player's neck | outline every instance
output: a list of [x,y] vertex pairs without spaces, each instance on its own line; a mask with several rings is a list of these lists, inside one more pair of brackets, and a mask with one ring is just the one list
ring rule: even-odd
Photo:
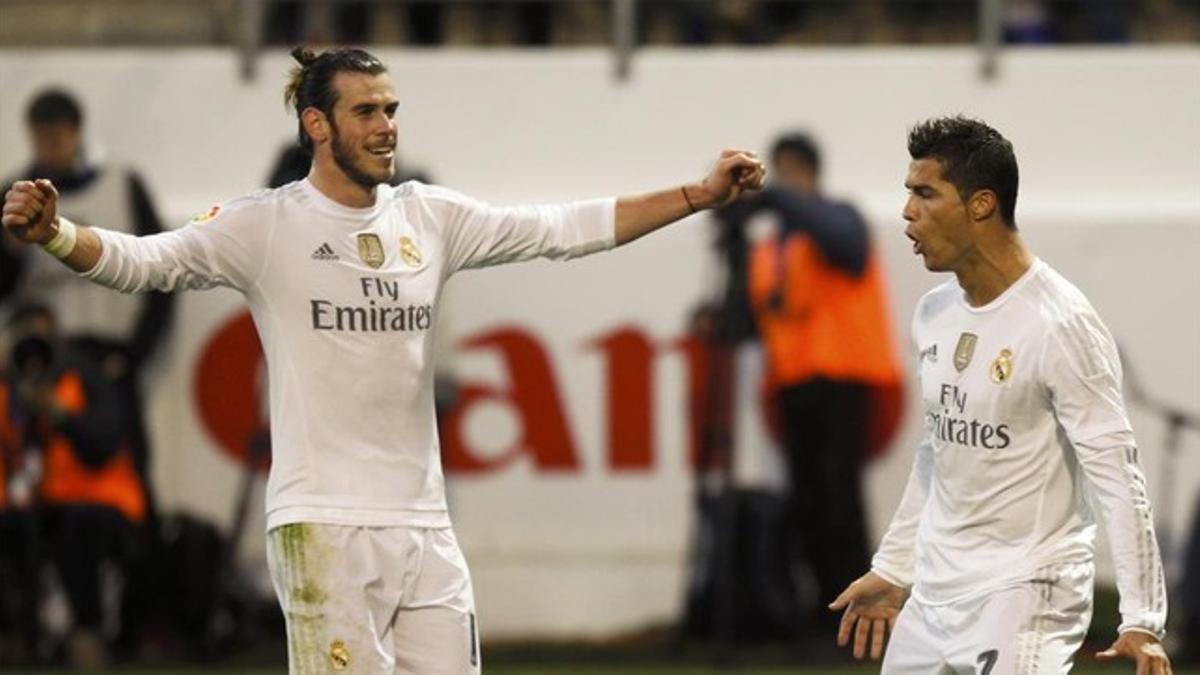
[[352,208],[369,208],[375,204],[376,194],[375,188],[367,188],[351,179],[331,160],[323,161],[319,156],[313,163],[307,179],[324,195],[336,203]]
[[1033,264],[1035,258],[1017,231],[1005,228],[992,236],[985,236],[965,258],[955,271],[960,286],[964,291],[968,303],[975,307],[984,306],[996,299],[1025,274]]

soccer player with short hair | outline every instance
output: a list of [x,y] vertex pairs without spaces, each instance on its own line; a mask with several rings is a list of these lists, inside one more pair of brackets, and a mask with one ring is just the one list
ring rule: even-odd
[[2,224],[21,240],[39,244],[88,279],[127,292],[232,287],[246,296],[269,366],[273,460],[267,490],[268,562],[287,624],[291,673],[477,673],[480,667],[472,585],[447,513],[433,408],[432,329],[444,282],[456,271],[540,257],[568,259],[619,246],[700,209],[724,205],[763,183],[765,169],[753,152],[726,150],[704,180],[644,195],[554,205],[496,208],[447,189],[412,182],[390,187],[397,138],[395,89],[383,63],[363,50],[340,48],[317,54],[301,49],[285,95],[299,117],[300,141],[314,150],[308,178],[217,206],[177,231],[141,238],[73,224],[56,213],[56,191],[49,181],[17,182],[6,195]]
[[1136,659],[1138,675],[1172,672],[1161,643],[1167,611],[1162,568],[1136,445],[1121,397],[1121,367],[1113,338],[1083,294],[1027,248],[1015,224],[1018,167],[1011,143],[982,121],[947,116],[921,123],[910,131],[905,232],[931,272],[953,272],[955,277],[926,294],[917,305],[913,322],[926,426],[900,506],[872,561],[871,570],[850,585],[830,607],[844,610],[837,641],[844,646],[854,634],[854,655],[880,658],[887,629],[892,633],[881,670],[887,674],[970,672],[992,675],[1068,672],[1085,636],[1092,612],[1094,504],[1109,534],[1121,600],[1119,638],[1097,657]]

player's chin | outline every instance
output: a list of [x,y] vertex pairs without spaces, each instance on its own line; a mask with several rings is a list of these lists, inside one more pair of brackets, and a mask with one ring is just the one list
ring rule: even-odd
[[941,272],[950,271],[949,267],[927,254],[921,254],[922,261],[927,271],[934,272]]
[[389,181],[395,176],[396,170],[395,165],[390,157],[385,160],[380,160],[378,164],[376,165],[378,174],[385,181]]
[[365,167],[365,173],[377,184],[390,183],[395,175],[395,167],[389,164],[386,168],[377,166],[371,167]]

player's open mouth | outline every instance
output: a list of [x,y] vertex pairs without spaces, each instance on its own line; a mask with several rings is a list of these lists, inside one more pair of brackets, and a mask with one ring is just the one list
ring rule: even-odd
[[921,243],[914,237],[906,232],[906,236],[912,241],[912,250],[914,254],[921,254]]
[[373,148],[368,148],[368,152],[373,155],[380,157],[385,157],[389,158],[393,156],[394,152],[394,146],[385,146],[387,147]]

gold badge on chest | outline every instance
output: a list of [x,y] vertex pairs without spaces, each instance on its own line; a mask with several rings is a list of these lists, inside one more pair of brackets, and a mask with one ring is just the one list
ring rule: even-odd
[[412,239],[404,235],[400,240],[399,252],[402,259],[405,263],[411,267],[420,267],[422,260],[421,254]]
[[957,371],[962,372],[971,362],[978,338],[974,333],[965,332],[960,335],[955,351],[953,361]]
[[990,365],[990,374],[992,381],[998,384],[1006,381],[1011,378],[1013,369],[1012,357],[1013,355],[1010,349],[1006,348],[1001,350],[999,355]]
[[357,235],[358,253],[363,262],[372,268],[378,268],[382,266],[385,260],[384,248],[380,239],[375,233],[361,233]]

